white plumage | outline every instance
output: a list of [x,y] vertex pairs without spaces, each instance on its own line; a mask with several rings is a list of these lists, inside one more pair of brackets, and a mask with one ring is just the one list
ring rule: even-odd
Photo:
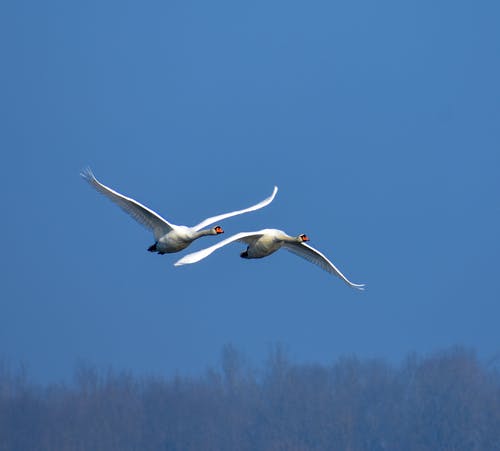
[[278,190],[275,185],[271,196],[252,206],[244,209],[218,215],[206,219],[193,227],[182,226],[173,224],[169,222],[152,210],[133,199],[123,195],[99,182],[95,177],[89,167],[81,172],[81,176],[92,186],[98,191],[106,196],[120,207],[138,222],[152,231],[156,241],[148,250],[152,252],[157,252],[161,254],[177,252],[187,247],[195,240],[202,236],[215,235],[223,233],[222,227],[218,226],[206,229],[203,228],[223,219],[257,210],[266,206],[272,202]]
[[305,243],[310,238],[303,234],[293,237],[278,229],[264,229],[259,231],[238,233],[209,247],[187,255],[176,262],[175,266],[195,263],[207,257],[215,251],[233,242],[238,241],[247,244],[247,249],[239,255],[244,258],[262,258],[272,254],[283,247],[285,249],[317,265],[326,271],[340,278],[351,287],[363,290],[365,284],[356,284],[349,281],[331,261],[323,254],[311,246]]

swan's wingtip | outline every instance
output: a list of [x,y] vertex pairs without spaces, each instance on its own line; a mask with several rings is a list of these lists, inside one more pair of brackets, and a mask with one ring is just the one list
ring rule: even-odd
[[272,193],[266,200],[268,203],[273,201],[278,191],[278,187],[275,185]]
[[174,266],[181,266],[191,264],[196,262],[197,260],[192,258],[189,254],[185,256],[184,256],[174,263]]
[[81,170],[80,175],[83,178],[87,180],[89,180],[95,177],[90,167],[91,166],[86,166]]

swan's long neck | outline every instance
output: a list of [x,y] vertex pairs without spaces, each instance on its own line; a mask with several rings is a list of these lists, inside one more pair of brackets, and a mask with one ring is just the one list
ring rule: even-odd
[[193,238],[193,240],[199,238],[203,236],[211,235],[215,235],[218,233],[212,228],[210,229],[205,229],[198,231],[194,232],[192,236]]
[[290,236],[286,234],[283,234],[281,238],[283,242],[298,244],[308,240],[307,236],[303,234],[302,235],[294,236]]
[[295,237],[284,234],[283,238],[282,236],[282,241],[290,243],[300,243],[303,241],[300,236]]

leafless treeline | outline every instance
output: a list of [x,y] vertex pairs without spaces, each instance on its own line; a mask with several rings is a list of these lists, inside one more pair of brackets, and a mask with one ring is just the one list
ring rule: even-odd
[[209,371],[201,378],[138,378],[127,373],[101,373],[89,367],[78,368],[74,384],[41,387],[29,381],[22,372],[13,372],[0,364],[0,451],[48,450],[71,451],[76,450],[109,451],[146,450],[219,451],[254,450],[263,451],[342,450],[397,451],[452,450],[500,450],[500,374],[498,370],[479,361],[473,352],[460,348],[454,348],[425,357],[410,356],[396,368],[380,360],[361,360],[354,357],[340,359],[331,365],[293,364],[282,347],[275,347],[261,371],[249,368],[242,357],[231,345],[223,348],[220,369]]

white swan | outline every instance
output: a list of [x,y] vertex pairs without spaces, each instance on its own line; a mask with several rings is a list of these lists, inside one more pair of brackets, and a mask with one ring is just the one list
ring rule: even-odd
[[297,237],[293,237],[280,230],[274,229],[264,229],[259,231],[238,233],[209,247],[187,255],[177,261],[174,265],[178,266],[195,263],[205,258],[211,254],[216,250],[235,241],[243,242],[248,245],[246,250],[240,254],[241,257],[249,259],[266,257],[283,247],[285,249],[317,265],[328,272],[340,278],[351,287],[363,290],[365,284],[356,284],[351,282],[339,271],[337,267],[320,252],[306,243],[310,239],[304,234],[298,235]]
[[95,177],[89,167],[81,172],[81,176],[91,185],[101,193],[105,195],[141,224],[152,230],[156,241],[153,245],[147,249],[151,252],[157,252],[161,254],[178,252],[190,245],[195,239],[208,235],[215,235],[223,233],[223,229],[219,226],[206,229],[203,228],[220,220],[245,213],[257,210],[266,206],[272,202],[278,190],[275,185],[272,195],[259,203],[245,209],[222,214],[208,218],[193,227],[175,225],[167,221],[155,212],[146,207],[135,200],[121,194],[99,182]]

